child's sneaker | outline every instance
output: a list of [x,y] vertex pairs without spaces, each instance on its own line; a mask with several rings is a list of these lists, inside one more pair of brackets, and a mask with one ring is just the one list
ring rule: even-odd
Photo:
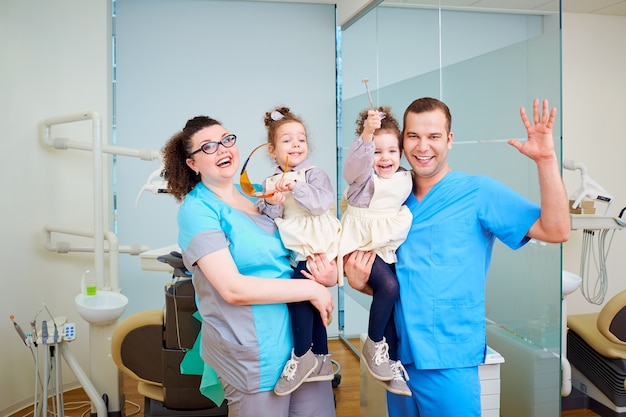
[[291,357],[284,366],[281,376],[274,387],[274,391],[276,395],[283,396],[290,394],[298,388],[312,372],[316,370],[318,363],[318,361],[315,354],[309,349],[305,354],[300,357],[296,357],[292,349]]
[[399,360],[397,361],[390,360],[390,367],[392,371],[393,375],[393,379],[385,384],[386,389],[390,392],[396,394],[406,396],[412,396],[412,393],[406,382],[409,378],[407,373],[405,369]]
[[363,346],[361,358],[364,360],[367,367],[371,374],[377,379],[381,381],[389,381],[393,379],[393,374],[390,367],[388,349],[388,345],[384,336],[381,342],[373,342],[368,336]]
[[334,376],[334,369],[331,358],[331,354],[316,354],[318,364],[313,373],[307,378],[306,378],[305,382],[309,382],[322,381],[333,380]]

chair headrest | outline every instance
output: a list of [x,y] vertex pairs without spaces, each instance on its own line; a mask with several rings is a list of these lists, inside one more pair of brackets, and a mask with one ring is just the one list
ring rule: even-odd
[[626,289],[611,298],[598,314],[597,323],[596,322],[598,330],[609,340],[613,342],[626,345]]
[[188,271],[184,264],[182,256],[183,255],[176,251],[173,251],[168,254],[161,255],[157,257],[157,260],[161,262],[166,263],[171,266],[174,270],[174,275],[180,277],[189,277],[192,275],[190,271]]

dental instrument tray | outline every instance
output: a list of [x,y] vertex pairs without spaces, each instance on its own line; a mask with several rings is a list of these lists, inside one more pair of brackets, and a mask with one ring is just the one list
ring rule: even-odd
[[182,254],[176,251],[172,251],[167,254],[161,255],[157,257],[158,262],[166,263],[172,267],[174,270],[173,276],[177,277],[191,277],[191,272],[187,270],[183,263]]

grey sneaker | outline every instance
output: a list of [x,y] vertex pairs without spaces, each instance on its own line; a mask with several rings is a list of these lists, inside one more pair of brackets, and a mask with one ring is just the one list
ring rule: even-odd
[[290,394],[298,388],[312,372],[316,370],[318,364],[318,360],[310,348],[305,354],[300,357],[295,356],[292,349],[291,357],[284,366],[281,376],[274,387],[274,391],[276,395],[283,396]]
[[318,365],[313,373],[307,378],[306,378],[305,382],[309,382],[322,381],[333,380],[334,376],[334,369],[333,364],[331,358],[331,354],[316,354]]
[[393,379],[385,383],[385,388],[390,392],[399,395],[408,396],[412,396],[412,393],[406,382],[409,378],[407,373],[405,369],[399,360],[397,361],[390,360],[390,367],[392,371],[393,375]]
[[365,363],[371,374],[377,379],[381,381],[389,381],[393,379],[393,374],[390,367],[388,349],[388,345],[384,336],[381,342],[373,342],[368,336],[363,346],[361,358]]

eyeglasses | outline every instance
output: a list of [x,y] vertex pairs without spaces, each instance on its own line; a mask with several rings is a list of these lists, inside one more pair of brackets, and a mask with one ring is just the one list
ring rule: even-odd
[[[240,186],[242,191],[247,195],[254,198],[268,198],[272,197],[275,193],[275,191],[263,194],[262,192],[256,190],[256,189],[252,184],[247,174],[246,169],[248,163],[253,154],[259,149],[264,146],[266,146],[270,143],[265,143],[258,146],[250,153],[243,166],[240,176]],[[281,178],[284,176],[289,167],[288,162],[288,156],[286,156],[285,165],[285,170],[284,170]]]
[[236,142],[237,137],[233,134],[229,134],[221,139],[221,140],[216,142],[210,141],[204,143],[196,150],[190,153],[189,156],[190,157],[201,151],[206,154],[211,154],[216,153],[220,145],[224,146],[225,148],[229,148],[233,146]]

